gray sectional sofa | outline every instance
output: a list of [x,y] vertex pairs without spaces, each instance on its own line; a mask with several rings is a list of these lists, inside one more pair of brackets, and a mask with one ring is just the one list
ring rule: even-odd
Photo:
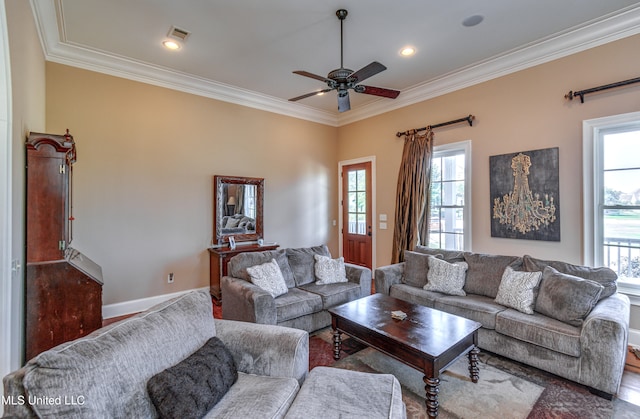
[[[617,393],[621,380],[626,357],[630,310],[630,302],[627,296],[617,293],[615,272],[607,268],[593,268],[556,261],[545,261],[525,255],[521,257],[441,250],[418,246],[413,252],[405,252],[404,262],[379,268],[375,272],[375,290],[394,297],[454,314],[480,322],[479,343],[480,348],[544,370],[589,387],[592,392],[608,398]],[[515,275],[527,276],[523,272],[541,272],[540,280],[533,290],[533,301],[528,302],[532,314],[525,314],[524,310],[512,308],[525,301],[514,297],[515,304],[510,307],[495,301],[499,291],[504,300],[505,290],[500,288],[507,269]],[[432,257],[467,268],[461,295],[428,290],[430,266],[437,266],[438,262],[429,263]]]
[[[309,373],[309,341],[307,332],[283,327],[213,319],[211,298],[207,291],[195,291],[160,304],[147,311],[100,329],[87,336],[58,346],[35,357],[23,367],[4,378],[4,418],[157,418],[161,412],[164,417],[247,418],[299,418],[302,411],[306,418],[338,417],[345,412],[353,412],[355,417],[406,418],[399,381],[389,374],[373,374],[322,367],[315,368]],[[210,370],[232,363],[238,374],[235,381],[228,382],[229,387],[219,390],[219,380],[211,379]],[[204,355],[197,363],[189,362],[215,337],[221,340],[233,363],[216,353]],[[152,379],[176,368],[181,368],[182,376],[174,371],[169,382],[156,381],[155,396],[150,396]],[[212,408],[206,403],[212,390],[220,393]],[[376,399],[375,405],[360,396],[361,391]],[[357,401],[355,405],[345,406],[344,400]]]
[[[229,275],[221,279],[223,306],[222,315],[224,319],[237,320],[265,324],[272,324],[296,328],[312,332],[331,325],[331,317],[327,309],[371,294],[371,269],[346,263],[345,268],[347,281],[322,285],[317,284],[315,273],[315,255],[331,257],[329,250],[325,245],[306,248],[291,248],[260,252],[249,252],[236,255],[229,261],[228,268]],[[268,292],[251,282],[247,268],[265,263],[273,259],[277,261],[287,286],[287,293],[274,297]]]

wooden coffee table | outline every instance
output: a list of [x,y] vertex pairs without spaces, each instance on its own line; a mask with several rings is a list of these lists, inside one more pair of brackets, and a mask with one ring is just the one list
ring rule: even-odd
[[[426,406],[428,415],[433,418],[438,415],[439,376],[446,368],[463,355],[468,353],[470,377],[474,384],[479,380],[477,337],[477,331],[482,324],[461,317],[380,294],[375,294],[330,309],[334,334],[334,357],[337,361],[340,356],[341,334],[344,333],[412,367],[424,372],[424,378],[426,394]],[[403,321],[391,318],[391,312],[397,310],[405,312],[408,316]]]

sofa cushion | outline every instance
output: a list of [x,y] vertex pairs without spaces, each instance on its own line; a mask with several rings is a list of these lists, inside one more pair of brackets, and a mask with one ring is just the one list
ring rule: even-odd
[[314,272],[316,279],[315,283],[318,285],[324,285],[345,282],[347,281],[345,266],[343,257],[333,259],[330,257],[316,254],[314,257],[315,264],[314,268]]
[[474,294],[483,295],[488,297],[495,298],[497,294],[505,268],[511,265],[519,265],[522,259],[515,256],[510,256],[494,255],[475,253],[464,253],[464,259],[468,266],[467,276],[464,289],[467,293]]
[[533,314],[540,281],[542,277],[542,272],[534,272],[514,271],[510,266],[506,266],[495,300],[498,303],[517,310],[526,314]]
[[392,297],[404,300],[416,304],[422,305],[428,307],[433,308],[436,300],[446,295],[438,292],[427,291],[422,288],[418,288],[411,285],[399,283],[399,284],[392,284],[389,290],[389,295]]
[[470,294],[464,297],[460,296],[443,296],[435,300],[433,308],[473,320],[481,323],[484,328],[489,329],[495,329],[497,314],[505,310],[506,307],[496,303],[492,298],[478,295]]
[[559,261],[552,261],[537,259],[525,254],[523,258],[523,265],[525,270],[532,271],[543,271],[546,266],[551,266],[559,272],[594,281],[600,283],[604,288],[599,298],[601,300],[614,294],[617,290],[617,274],[609,268],[605,267],[592,267],[575,265]]
[[288,289],[278,264],[274,258],[270,261],[259,265],[249,267],[246,269],[251,281],[253,284],[270,293],[274,298],[287,293]]
[[321,311],[323,308],[322,298],[318,295],[298,288],[291,288],[288,293],[275,298],[276,312],[276,320],[277,324],[299,317]]
[[249,267],[259,265],[271,261],[271,259],[275,259],[279,267],[288,289],[296,286],[294,279],[293,273],[289,264],[285,249],[278,250],[274,250],[258,252],[243,252],[231,258],[228,263],[228,271],[230,276],[250,281],[250,277],[246,270]]
[[430,248],[425,246],[417,245],[414,250],[416,252],[433,256],[441,258],[450,263],[464,261],[464,256],[465,252],[460,251],[456,250],[436,249]]
[[535,310],[540,313],[553,318],[575,326],[581,326],[584,318],[589,314],[598,301],[604,287],[597,282],[562,273],[548,265],[543,272],[542,280],[538,297],[536,301]]
[[316,281],[316,283],[307,284],[300,287],[301,289],[317,295],[321,297],[324,310],[337,305],[352,301],[361,297],[361,289],[358,283],[348,282],[320,285]]
[[439,292],[450,295],[458,295],[462,296],[466,295],[463,289],[465,281],[467,266],[466,262],[460,262],[450,263],[432,256],[429,259],[428,281],[424,288],[426,290]]
[[38,404],[31,407],[39,417],[118,417],[125,418],[154,417],[156,413],[147,392],[146,384],[149,378],[161,371],[176,364],[194,352],[215,334],[211,297],[207,291],[189,293],[157,305],[145,312],[100,329],[83,338],[62,344],[37,356],[27,363],[24,384],[27,393],[44,397],[75,399],[80,395],[84,396],[85,404]]
[[427,283],[427,276],[429,267],[428,262],[430,256],[424,253],[405,250],[404,253],[404,272],[401,281],[406,284],[421,288],[423,288]]
[[179,363],[151,377],[147,383],[148,392],[160,418],[187,418],[200,419],[220,400],[237,379],[237,368],[232,355],[222,342],[216,336],[206,342],[201,348]]
[[317,246],[308,248],[290,248],[286,249],[287,258],[292,271],[296,286],[307,284],[315,281],[315,277],[314,266],[315,262],[314,255],[317,254],[330,257],[331,255],[326,245]]
[[575,327],[543,315],[536,313],[532,315],[528,315],[512,309],[507,309],[497,314],[495,331],[501,334],[564,354],[576,357],[581,356],[580,328]]
[[239,372],[237,381],[220,401],[204,417],[205,419],[226,418],[282,418],[293,402],[299,390],[299,385],[297,380],[293,378],[247,374]]
[[400,383],[393,375],[363,372],[344,369],[319,366],[313,369],[300,390],[286,417],[294,419],[357,418],[406,418],[406,413]]

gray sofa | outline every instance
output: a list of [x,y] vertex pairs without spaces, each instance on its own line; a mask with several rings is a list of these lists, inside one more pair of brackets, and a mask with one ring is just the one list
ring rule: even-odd
[[[327,309],[371,294],[371,269],[345,263],[347,282],[318,285],[314,273],[315,255],[331,256],[325,244],[317,247],[280,249],[271,251],[242,253],[229,260],[228,267],[229,275],[221,278],[221,286],[223,302],[222,318],[227,319],[292,327],[312,332],[331,325],[331,317]],[[246,269],[272,260],[276,260],[284,277],[288,290],[285,294],[274,298],[270,293],[252,283]]]
[[[629,297],[616,292],[616,273],[607,268],[593,268],[556,261],[546,261],[527,256],[520,257],[451,251],[418,246],[413,252],[405,252],[405,262],[375,269],[375,291],[474,320],[482,324],[479,334],[479,347],[483,349],[544,370],[589,387],[592,392],[608,399],[618,392],[626,357],[630,310]],[[531,315],[495,302],[506,267],[519,272],[543,272],[541,281],[535,289],[533,310]],[[450,295],[440,292],[426,290],[428,280],[429,260],[429,255],[453,263],[466,263],[468,267],[463,289],[465,295]],[[571,284],[583,284],[599,291],[592,295],[592,308],[584,318],[573,319],[570,325],[564,316],[566,310],[571,310],[579,300],[572,290],[573,285],[565,287],[565,278]],[[550,312],[549,307],[560,301],[564,301],[557,313]],[[574,277],[592,280],[598,283],[584,282]]]
[[[205,417],[210,418],[270,418],[297,417],[296,412],[305,412],[305,417],[338,417],[340,412],[317,409],[318,402],[335,407],[341,406],[338,395],[326,382],[336,383],[341,390],[355,393],[351,400],[364,399],[360,405],[347,408],[368,416],[371,406],[366,404],[366,398],[354,396],[361,391],[373,394],[378,401],[372,415],[381,418],[397,417],[402,419],[406,415],[399,384],[395,377],[319,367],[308,373],[309,361],[308,332],[289,328],[213,319],[211,299],[207,292],[198,291],[189,293],[153,307],[147,311],[103,328],[85,337],[60,345],[33,358],[22,368],[6,376],[3,381],[5,390],[5,417],[30,418],[36,417],[63,418],[154,418],[159,416],[146,386],[150,378],[183,361],[215,336],[221,340],[231,354],[237,368],[237,379]],[[201,375],[205,364],[200,364],[193,375],[180,380],[176,388],[188,387],[191,377]],[[345,381],[355,384],[354,390],[339,384]],[[184,402],[189,406],[199,400],[195,397]],[[321,383],[325,387],[315,396]],[[294,414],[287,416],[290,408]]]

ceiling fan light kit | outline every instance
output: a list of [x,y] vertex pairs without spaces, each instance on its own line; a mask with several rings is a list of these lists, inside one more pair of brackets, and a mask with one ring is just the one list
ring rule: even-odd
[[309,93],[289,99],[289,101],[297,101],[309,97],[325,93],[333,90],[337,90],[338,106],[338,112],[344,112],[350,110],[349,89],[354,91],[360,93],[395,99],[400,93],[400,91],[378,87],[368,86],[358,84],[366,79],[386,70],[386,67],[379,62],[375,61],[355,72],[350,69],[344,68],[343,59],[343,22],[349,13],[344,9],[339,9],[336,13],[341,25],[341,35],[340,68],[333,70],[325,77],[321,76],[301,70],[295,71],[293,73],[325,82],[329,88]]

